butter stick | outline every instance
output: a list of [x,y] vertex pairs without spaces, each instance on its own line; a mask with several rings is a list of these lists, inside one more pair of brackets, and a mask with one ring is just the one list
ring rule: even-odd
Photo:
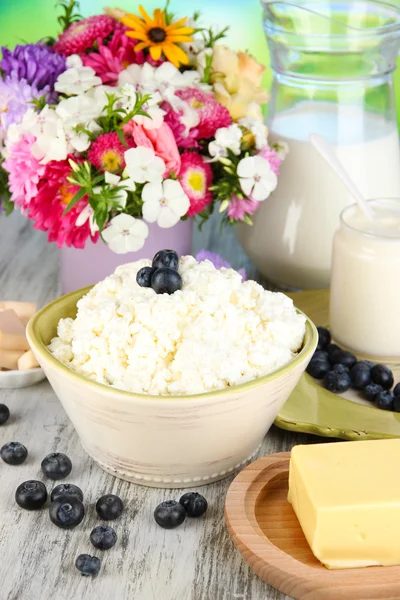
[[0,311],[9,310],[13,310],[17,315],[17,316],[26,321],[30,319],[35,313],[37,309],[36,304],[27,302],[7,301],[2,301],[0,304]]
[[8,350],[0,348],[0,367],[4,369],[14,370],[18,370],[18,360],[24,353],[23,351],[15,350]]
[[25,327],[13,310],[5,310],[0,313],[0,348],[8,350],[29,350],[30,348],[25,333]]
[[33,354],[32,350],[30,350],[26,352],[18,359],[18,370],[27,370],[39,367],[40,366],[36,359],[35,355]]

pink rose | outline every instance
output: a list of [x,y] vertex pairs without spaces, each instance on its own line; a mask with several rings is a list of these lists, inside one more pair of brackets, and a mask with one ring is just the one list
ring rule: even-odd
[[142,146],[153,149],[157,155],[164,160],[167,168],[166,177],[173,171],[178,176],[181,166],[181,157],[171,128],[165,122],[159,129],[147,129],[132,120],[123,127],[125,134],[131,135],[134,141],[137,146]]

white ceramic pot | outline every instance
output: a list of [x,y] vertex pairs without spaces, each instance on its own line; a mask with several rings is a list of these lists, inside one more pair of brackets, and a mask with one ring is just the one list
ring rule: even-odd
[[254,455],[280,409],[294,388],[315,350],[318,335],[314,325],[308,320],[303,349],[293,361],[273,374],[237,387],[195,396],[164,397],[133,394],[91,381],[70,370],[57,361],[45,347],[56,333],[59,318],[75,316],[77,300],[89,289],[85,289],[60,298],[37,313],[28,324],[27,335],[33,351],[73,424],[86,451],[102,468],[118,477],[147,486],[173,488],[204,484],[219,480],[237,470]]

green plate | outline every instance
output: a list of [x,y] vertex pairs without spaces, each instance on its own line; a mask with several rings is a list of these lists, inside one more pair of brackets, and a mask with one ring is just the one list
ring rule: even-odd
[[[400,413],[391,412],[376,408],[370,403],[360,400],[356,392],[348,392],[345,397],[335,395],[328,391],[309,375],[305,373],[275,420],[275,424],[282,429],[307,433],[327,437],[339,438],[349,440],[392,438],[400,437]],[[293,300],[296,306],[308,315],[318,325],[328,323],[328,314],[329,292],[324,290],[288,294]],[[395,380],[400,381],[400,369],[398,366],[394,371]]]

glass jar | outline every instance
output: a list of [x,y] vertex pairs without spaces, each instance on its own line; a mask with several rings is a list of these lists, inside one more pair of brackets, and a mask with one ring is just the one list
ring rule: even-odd
[[372,223],[360,210],[356,204],[348,207],[342,212],[340,226],[334,237],[330,303],[330,327],[333,338],[338,344],[353,351],[359,356],[371,359],[375,362],[400,363],[400,284],[398,275],[400,271],[400,199],[382,199],[369,202],[375,213],[375,218]]
[[254,217],[254,226],[240,225],[238,229],[239,238],[247,253],[265,277],[283,288],[324,288],[329,286],[332,242],[341,211],[353,201],[340,181],[309,142],[309,134],[322,134],[334,148],[339,159],[366,198],[386,197],[400,197],[400,157],[398,131],[396,122],[392,75],[396,65],[400,27],[400,11],[393,6],[373,0],[335,1],[318,0],[289,2],[269,2],[264,0],[265,30],[270,49],[274,78],[267,120],[272,140],[285,140],[289,146],[289,154],[282,166],[277,189],[260,207]]

